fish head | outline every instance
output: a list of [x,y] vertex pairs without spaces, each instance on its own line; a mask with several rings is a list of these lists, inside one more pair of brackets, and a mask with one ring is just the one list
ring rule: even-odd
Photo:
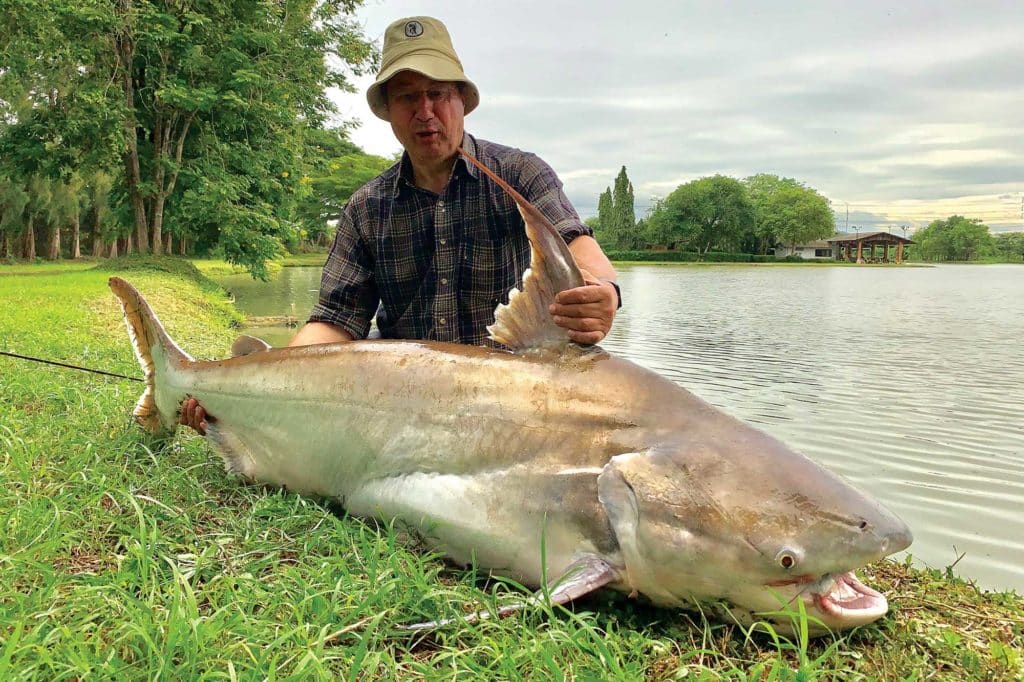
[[792,629],[802,600],[813,633],[846,629],[876,620],[888,611],[885,596],[859,582],[852,571],[909,546],[913,536],[905,523],[878,502],[852,487],[849,483],[760,431],[736,422],[726,430],[692,434],[677,444],[613,457],[599,477],[599,496],[612,524],[624,563],[624,586],[663,606],[709,606],[744,624],[765,620],[784,630]]

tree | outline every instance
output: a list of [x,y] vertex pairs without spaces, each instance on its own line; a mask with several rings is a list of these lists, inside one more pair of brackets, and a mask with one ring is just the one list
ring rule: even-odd
[[11,258],[15,256],[13,242],[21,232],[24,224],[23,218],[30,199],[23,183],[6,175],[0,175],[0,233],[2,233],[2,245],[0,245],[0,257]]
[[305,168],[299,183],[300,191],[296,217],[300,225],[302,240],[323,245],[328,239],[328,221],[337,220],[352,194],[360,187],[394,164],[394,160],[367,154],[349,140],[346,128],[311,129],[306,133],[303,159]]
[[791,178],[783,178],[769,174],[760,174],[746,178],[743,182],[747,189],[755,211],[755,222],[750,233],[757,253],[765,254],[773,241],[793,245],[833,236],[835,230],[834,216],[828,201],[815,190]]
[[754,209],[747,195],[745,187],[738,180],[720,175],[702,178],[680,186],[661,202],[648,218],[648,232],[664,235],[670,245],[675,244],[691,247],[703,256],[713,247],[727,247],[735,243],[742,231],[755,221]]
[[[296,204],[301,192],[303,138],[307,130],[318,127],[334,109],[326,93],[330,86],[350,90],[349,74],[360,75],[375,64],[376,52],[350,17],[359,0],[298,0],[294,2],[257,2],[242,0],[195,4],[158,0],[123,0],[79,3],[8,0],[10,13],[0,19],[6,40],[0,72],[0,112],[11,125],[0,132],[0,138],[12,138],[10,129],[18,129],[19,170],[25,177],[38,171],[55,180],[101,168],[109,171],[109,161],[119,157],[125,191],[114,193],[131,211],[115,211],[129,220],[138,250],[160,252],[167,228],[180,233],[205,231],[192,237],[222,248],[226,257],[261,269],[262,259],[297,231]],[[208,208],[210,202],[185,201],[189,189],[235,205],[215,207],[218,218],[236,221],[229,225],[213,223],[203,215],[183,214],[188,208]],[[116,143],[106,150],[105,163],[84,163],[88,140]],[[47,143],[60,153],[41,153]]]
[[969,219],[963,216],[955,215],[943,220],[936,220],[914,234],[914,240],[917,244],[915,251],[922,259],[934,261],[964,261],[975,260],[984,255],[992,253],[994,247],[992,237],[987,226],[977,219]]
[[28,183],[27,190],[29,200],[26,206],[24,237],[23,257],[30,260],[36,258],[36,233],[37,219],[45,219],[49,212],[49,208],[52,196],[52,183],[42,176],[37,174],[31,177]]
[[88,176],[84,190],[85,196],[84,200],[88,226],[92,236],[92,257],[100,257],[103,253],[103,245],[115,240],[117,235],[117,222],[111,219],[110,202],[110,196],[114,183],[114,177],[110,174],[103,171],[98,171]]
[[1012,232],[1008,233],[1000,233],[993,236],[993,247],[994,254],[1002,260],[1013,262],[1019,262],[1024,261],[1024,232]]
[[679,237],[674,231],[672,221],[666,208],[664,200],[658,198],[654,198],[652,205],[644,219],[640,221],[642,228],[638,223],[638,234],[643,243],[649,246],[662,246],[674,248]]
[[613,212],[613,202],[611,188],[607,187],[605,191],[599,195],[598,204],[598,224],[600,232],[608,236],[609,243],[613,243],[613,225],[614,221]]
[[636,224],[633,187],[627,175],[625,166],[622,166],[614,182],[611,199],[612,203],[611,216],[611,223],[608,228],[614,236],[614,242],[617,248],[624,249],[630,249],[636,247],[636,236],[635,232]]

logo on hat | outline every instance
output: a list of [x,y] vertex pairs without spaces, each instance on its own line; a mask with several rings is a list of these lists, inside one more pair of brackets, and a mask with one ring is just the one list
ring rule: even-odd
[[412,38],[422,36],[424,29],[421,23],[417,21],[410,21],[405,24],[405,36]]

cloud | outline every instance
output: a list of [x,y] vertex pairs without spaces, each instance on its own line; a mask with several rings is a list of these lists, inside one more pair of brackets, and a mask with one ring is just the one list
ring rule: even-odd
[[[877,203],[864,220],[918,220],[905,202],[924,202],[948,216],[959,197],[987,197],[983,215],[1006,215],[1005,207],[1024,190],[1024,80],[1023,3],[879,3],[756,2],[700,3],[635,2],[623,5],[567,0],[554,15],[549,2],[490,3],[395,1],[359,10],[369,36],[380,36],[390,20],[424,12],[446,20],[466,70],[482,90],[482,106],[466,120],[471,133],[541,154],[562,176],[567,193],[585,216],[596,210],[597,197],[625,164],[635,187],[640,215],[652,196],[665,196],[680,183],[717,172],[738,178],[764,171],[797,178],[837,201]],[[347,114],[358,114],[365,123],[353,137],[371,151],[390,154],[398,148],[388,126],[369,115],[362,94],[337,96]]]

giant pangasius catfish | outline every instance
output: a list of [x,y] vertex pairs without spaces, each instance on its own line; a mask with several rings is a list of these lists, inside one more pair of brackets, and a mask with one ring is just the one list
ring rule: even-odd
[[852,570],[910,546],[912,534],[902,520],[837,476],[768,435],[715,408],[669,380],[597,348],[575,346],[546,312],[556,293],[585,283],[574,259],[555,229],[533,205],[481,166],[519,205],[532,246],[532,264],[507,305],[499,305],[489,335],[509,350],[420,341],[376,340],[265,350],[218,361],[194,361],[173,342],[141,295],[126,281],[113,277],[109,284],[122,303],[132,341],[148,382],[134,413],[150,432],[175,430],[182,399],[195,396],[216,419],[206,433],[231,471],[251,480],[338,500],[352,514],[399,521],[418,530],[427,544],[451,558],[536,587],[549,577],[551,599],[560,604],[602,587],[645,597],[659,606],[703,609],[746,624],[763,618],[788,628],[790,618],[770,614],[803,603],[812,619],[833,630],[869,623],[887,613],[886,598],[857,580]]

